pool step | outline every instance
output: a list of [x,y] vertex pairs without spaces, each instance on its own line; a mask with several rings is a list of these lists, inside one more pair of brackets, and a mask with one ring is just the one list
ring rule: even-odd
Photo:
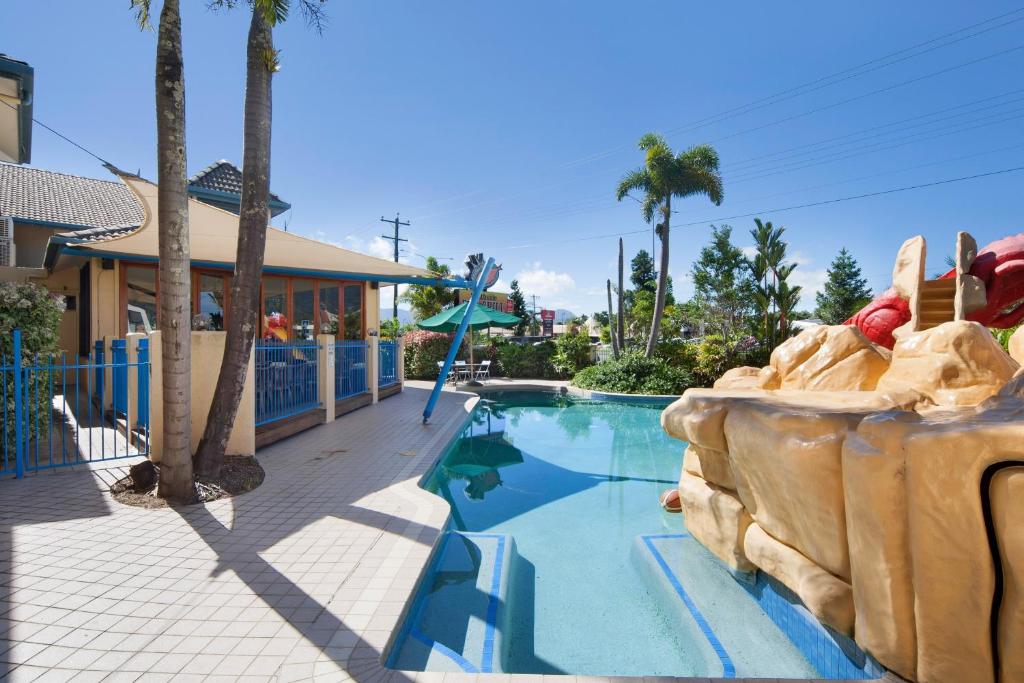
[[509,535],[447,531],[426,573],[421,579],[412,605],[387,660],[390,669],[463,673],[502,673],[502,655],[506,650],[504,641],[508,632],[508,594],[517,555],[514,539]]
[[762,575],[735,574],[687,533],[645,535],[637,537],[632,558],[667,606],[666,613],[683,627],[700,631],[724,676],[775,676],[780,678],[875,679],[884,675],[884,670],[856,647],[852,640],[826,629],[784,587]]

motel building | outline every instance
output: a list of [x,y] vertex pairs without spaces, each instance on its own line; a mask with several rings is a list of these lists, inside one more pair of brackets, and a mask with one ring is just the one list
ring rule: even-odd
[[[65,425],[38,437],[54,444],[59,430],[75,424],[80,459],[96,460],[82,455],[86,439],[103,457],[146,453],[159,460],[162,411],[158,266],[157,185],[151,181],[112,168],[111,180],[94,179],[0,162],[0,281],[40,283],[67,303],[60,330],[61,358],[48,366],[51,377],[57,364],[61,395],[54,389],[55,417],[42,417]],[[368,256],[272,227],[267,231],[259,330],[238,416],[229,445],[229,453],[250,454],[262,446],[402,391],[402,341],[379,339],[380,290],[402,283],[438,283],[436,276],[423,269]],[[231,277],[236,250],[242,173],[234,165],[221,160],[190,179],[188,189],[192,297],[192,427],[194,448],[203,429],[223,353]],[[268,210],[270,220],[290,206],[273,194]],[[82,424],[101,430],[101,434],[82,437]],[[37,468],[55,464],[51,454]],[[0,461],[0,475],[11,468]],[[84,404],[93,412],[87,421]]]

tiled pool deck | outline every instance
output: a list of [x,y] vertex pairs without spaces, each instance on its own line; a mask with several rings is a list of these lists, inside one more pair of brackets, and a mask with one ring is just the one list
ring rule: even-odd
[[[113,502],[100,476],[85,469],[0,482],[0,678],[15,681],[200,681],[427,681],[431,683],[470,683],[477,675],[399,672],[383,669],[381,657],[449,512],[444,501],[418,488],[417,482],[462,425],[473,400],[469,394],[445,391],[429,426],[418,419],[428,392],[418,386],[408,386],[403,393],[259,451],[268,478],[258,490],[234,499],[180,509],[142,510]],[[489,682],[575,682],[574,676],[481,675]]]

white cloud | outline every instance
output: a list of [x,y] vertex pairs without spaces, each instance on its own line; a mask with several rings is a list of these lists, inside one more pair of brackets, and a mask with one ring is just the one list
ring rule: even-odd
[[747,259],[753,259],[757,254],[757,248],[754,246],[744,246],[739,249]]
[[[535,262],[526,269],[519,272],[516,277],[522,289],[526,295],[535,295],[542,298],[560,298],[575,290],[576,284],[572,276],[567,273],[543,269],[540,262]],[[552,301],[550,305],[556,305]]]

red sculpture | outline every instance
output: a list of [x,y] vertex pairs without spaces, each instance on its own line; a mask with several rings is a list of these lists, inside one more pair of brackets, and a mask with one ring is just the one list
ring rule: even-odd
[[[995,328],[1010,328],[1024,320],[1024,233],[998,240],[979,251],[969,271],[971,275],[979,278],[985,285],[987,304],[984,308],[968,314],[967,319]],[[891,349],[894,345],[893,331],[910,320],[909,302],[897,294],[894,289],[889,289],[844,323],[857,326],[873,342]],[[943,275],[940,279],[954,278],[956,273],[954,269]]]

